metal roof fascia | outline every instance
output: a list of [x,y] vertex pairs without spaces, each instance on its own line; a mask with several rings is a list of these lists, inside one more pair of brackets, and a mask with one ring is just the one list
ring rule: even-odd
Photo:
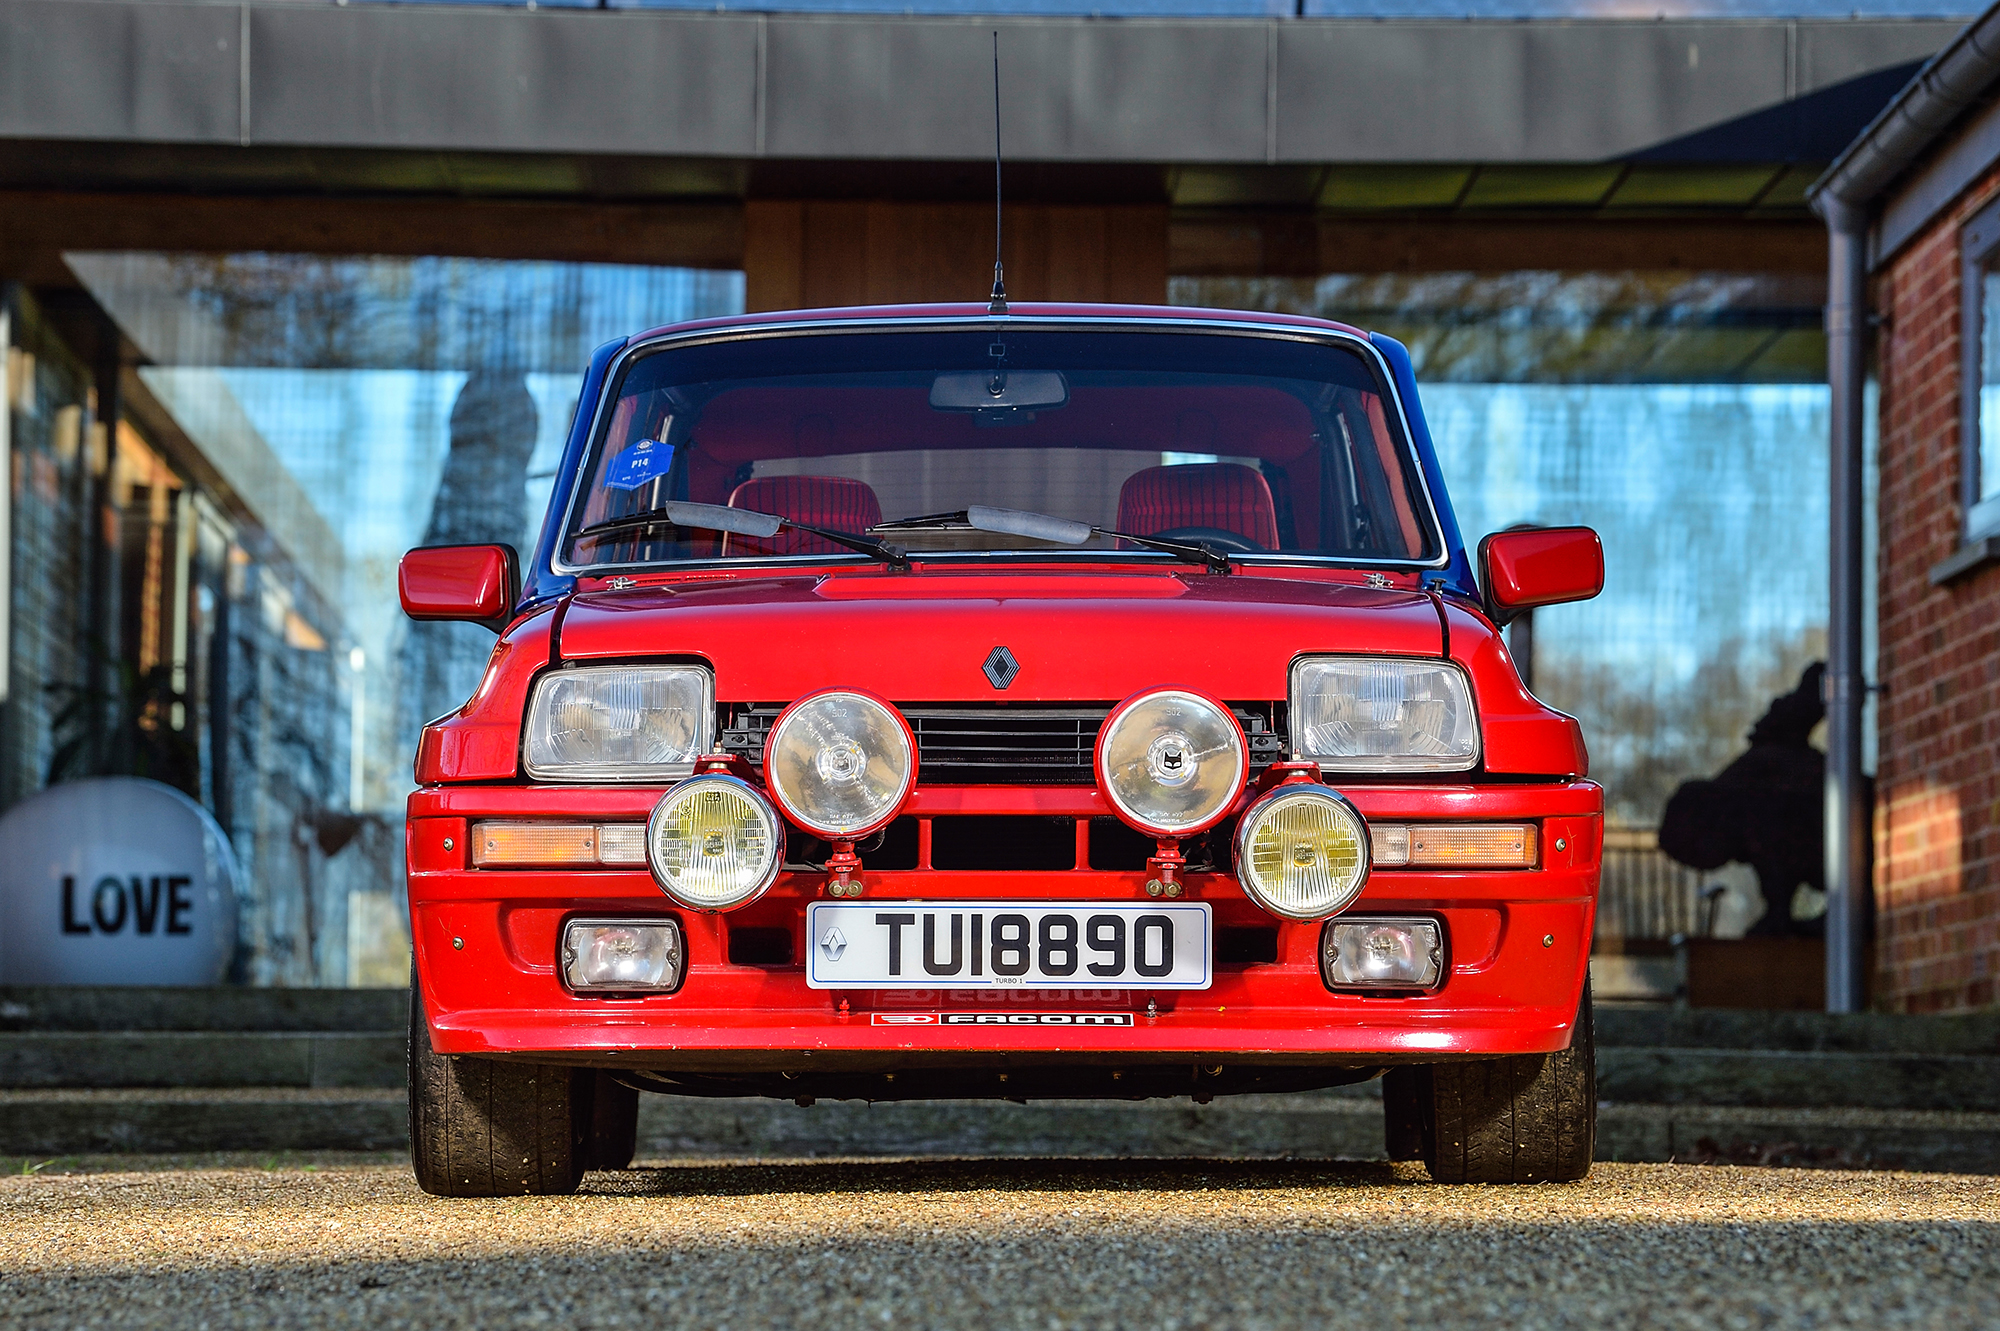
[[2000,3],[1996,3],[1975,19],[1927,63],[1813,185],[1807,195],[1813,209],[1832,223],[1837,208],[1864,209],[1909,168],[1912,160],[1954,124],[2000,77]]
[[[163,3],[159,0],[0,0],[0,45],[28,62],[0,92],[0,138],[415,152],[882,161],[981,161],[991,133],[972,96],[996,25],[1009,71],[1009,150],[1023,161],[1078,163],[1603,162],[1774,104],[1827,78],[1901,61],[1951,27],[1934,20],[1287,20],[770,13],[498,7],[432,4]],[[1385,116],[1415,94],[1424,114]]]
[[1949,145],[1932,155],[1922,167],[1905,174],[1883,198],[1874,223],[1870,258],[1871,270],[1879,269],[1884,260],[1896,254],[2000,157],[2000,103],[1988,102],[1983,108],[1965,118],[1954,128]]

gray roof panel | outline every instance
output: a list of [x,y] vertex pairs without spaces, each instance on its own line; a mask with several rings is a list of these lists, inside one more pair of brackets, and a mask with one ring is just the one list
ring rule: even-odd
[[235,142],[239,136],[240,12],[236,6],[169,3],[121,4],[78,3],[74,0],[9,0],[0,6],[0,133],[10,137],[90,138],[174,142]]
[[[1267,31],[1263,24],[1065,21],[1001,26],[1004,139],[1008,156],[1023,160],[1262,161],[1266,151]],[[778,157],[981,158],[992,153],[990,28],[984,23],[920,19],[878,22],[792,18],[769,25],[766,153]]]
[[749,156],[755,152],[758,19],[714,16],[565,14],[445,7],[263,5],[251,7],[251,137],[254,142],[346,146]]
[[[457,154],[508,153],[732,160],[978,162],[990,152],[990,32],[1000,30],[1009,159],[1056,164],[1590,164],[1623,158],[1942,45],[1958,28],[1952,21],[1419,21],[1007,18],[745,15],[401,4],[189,4],[171,0],[0,0],[0,138]],[[246,63],[238,34],[246,15],[250,40]]]

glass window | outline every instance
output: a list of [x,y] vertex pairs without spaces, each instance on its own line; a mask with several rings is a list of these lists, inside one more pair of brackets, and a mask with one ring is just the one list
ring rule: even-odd
[[1982,267],[1979,276],[1981,321],[1977,447],[1966,449],[1964,463],[1968,471],[1966,529],[1968,538],[2000,531],[2000,273],[1989,267]]
[[1599,599],[1535,612],[1532,667],[1538,696],[1581,718],[1614,821],[1651,828],[1680,780],[1714,774],[1742,749],[1744,734],[1772,697],[1789,690],[1825,645],[1828,420],[1822,276],[1748,273],[1518,271],[1510,273],[1339,274],[1313,279],[1175,279],[1176,302],[1314,313],[1390,334],[1408,345],[1454,510],[1467,543],[1517,523],[1593,525],[1605,541],[1608,586]]
[[1960,317],[1962,330],[1960,368],[1960,472],[1958,501],[1963,520],[1961,539],[1968,547],[1987,538],[2000,537],[2000,202],[1991,202],[1965,222],[1959,234],[1961,264]]
[[[353,256],[120,252],[65,255],[80,282],[137,351],[115,436],[94,427],[86,374],[15,335],[16,488],[39,501],[18,506],[16,568],[16,697],[53,714],[65,700],[44,686],[72,678],[90,635],[70,610],[93,562],[75,553],[95,484],[115,518],[104,621],[139,690],[129,701],[131,757],[201,797],[230,836],[246,880],[238,979],[269,985],[406,984],[408,969],[400,822],[418,727],[470,697],[492,648],[492,634],[468,624],[410,624],[400,612],[395,575],[402,552],[421,543],[496,542],[533,547],[593,348],[653,326],[742,310],[742,273],[617,265]],[[7,749],[6,778],[31,790],[44,780],[64,738],[43,726]],[[29,708],[0,709],[18,727]]]
[[1429,562],[1442,544],[1395,406],[1364,356],[1349,348],[1238,335],[1008,331],[1003,342],[987,329],[764,338],[660,351],[637,361],[621,383],[564,548],[571,567],[677,560],[850,556],[826,540],[795,532],[760,541],[696,528],[617,525],[673,499],[752,509],[851,534],[873,531],[932,557],[999,549],[1058,555],[1063,547],[978,532],[951,518],[976,505],[1045,513],[1102,529],[1089,545],[1149,561],[1163,557],[1119,541],[1117,534],[1209,542],[1240,554],[1310,556],[1362,563]]
[[0,322],[5,328],[5,430],[12,475],[9,520],[9,592],[4,606],[6,670],[0,673],[0,741],[0,796],[8,805],[41,789],[66,759],[63,746],[77,735],[62,720],[70,699],[48,685],[76,686],[89,676],[90,523],[92,463],[102,429],[94,420],[95,398],[88,369],[58,338],[29,293],[10,286]]

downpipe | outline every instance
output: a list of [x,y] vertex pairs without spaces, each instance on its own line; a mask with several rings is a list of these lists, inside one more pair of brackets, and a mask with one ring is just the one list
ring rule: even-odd
[[1824,822],[1827,899],[1826,930],[1826,1009],[1837,1014],[1863,1010],[1869,955],[1869,812],[1864,796],[1862,730],[1866,683],[1863,672],[1864,522],[1864,396],[1867,342],[1867,210],[1828,194],[1817,201],[1829,227],[1829,281],[1826,326],[1829,352],[1830,422],[1829,659],[1826,677],[1828,737]]

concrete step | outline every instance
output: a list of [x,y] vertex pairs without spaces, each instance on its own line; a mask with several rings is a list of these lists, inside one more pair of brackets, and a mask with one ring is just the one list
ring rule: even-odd
[[408,1028],[408,989],[259,989],[221,986],[200,988],[0,986],[0,1031],[114,1031],[403,1032]]
[[1617,1104],[1601,1107],[1596,1157],[1600,1160],[1788,1165],[2000,1175],[2000,1114],[1943,1111],[1725,1107]]
[[115,1152],[165,1153],[220,1150],[407,1150],[407,1096],[391,1089],[326,1091],[267,1088],[251,1090],[54,1090],[0,1091],[0,1154],[51,1156]]
[[2000,1011],[1950,1016],[1910,1016],[1874,1013],[1834,1014],[1815,1012],[1677,1008],[1662,1006],[1604,1004],[1595,1011],[1599,1047],[1704,1048],[1806,1052],[1891,1053],[1942,1055],[2000,1055]]
[[0,1087],[27,1088],[203,1087],[402,1088],[406,1079],[405,1035],[399,1032],[91,1031],[0,1032]]
[[1028,1156],[1235,1155],[1260,1156],[1307,1155],[1379,1160],[1385,1153],[1380,1101],[1333,1092],[1225,1097],[1203,1106],[1182,1099],[1110,1104],[1090,1101],[991,1102],[967,1101],[870,1103],[822,1100],[807,1108],[783,1100],[642,1096],[640,1104],[641,1155],[797,1156],[976,1155]]
[[[1001,1156],[1323,1156],[1380,1160],[1384,1143],[1379,1104],[1359,1096],[1318,1093],[1292,1096],[1243,1096],[1198,1106],[1180,1100],[1110,1105],[1087,1102],[820,1103],[808,1108],[774,1100],[642,1097],[640,1155],[745,1157],[994,1155]],[[385,1090],[154,1091],[0,1091],[0,1154],[38,1158],[112,1151],[166,1153],[223,1150],[396,1150],[406,1146],[405,1099]],[[2000,1174],[2000,1115],[1940,1112],[1723,1108],[1613,1104],[1600,1109],[1599,1159],[1634,1161],[1692,1160]]]
[[1598,1086],[1600,1098],[1617,1102],[1754,1107],[1838,1107],[1880,1109],[2000,1112],[2000,1056],[1612,1046],[1598,1048]]

